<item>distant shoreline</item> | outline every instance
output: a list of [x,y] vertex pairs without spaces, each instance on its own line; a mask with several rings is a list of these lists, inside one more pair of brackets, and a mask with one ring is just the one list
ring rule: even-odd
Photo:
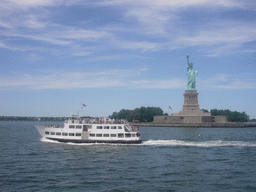
[[[210,123],[212,122],[204,123],[158,123],[152,122],[130,123],[134,126],[154,127],[201,127],[212,128],[216,127],[231,128],[241,128],[252,127],[256,127],[256,122],[252,122],[248,121],[250,122],[237,122],[217,123]],[[10,116],[0,116],[0,122],[6,121],[21,122],[29,122],[27,121],[36,122],[56,122],[63,121],[67,118],[65,117],[28,117]]]
[[133,126],[153,127],[198,127],[215,128],[241,128],[252,127],[256,127],[256,122],[250,123],[235,122],[223,123],[187,123],[180,124],[176,123],[158,123],[150,122],[148,123],[132,123]]

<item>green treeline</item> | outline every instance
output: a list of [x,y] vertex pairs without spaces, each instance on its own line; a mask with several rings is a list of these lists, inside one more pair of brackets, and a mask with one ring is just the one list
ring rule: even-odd
[[211,115],[213,116],[217,116],[219,115],[223,116],[227,116],[227,120],[230,122],[245,122],[249,121],[249,115],[248,115],[244,112],[241,113],[236,111],[231,111],[227,109],[223,110],[224,109],[219,110],[217,109],[212,109],[211,111]]
[[[154,117],[154,116],[163,115],[169,115],[167,114],[163,114],[163,110],[161,108],[157,107],[140,107],[142,108],[137,108],[133,110],[123,109],[118,112],[114,112],[110,117],[110,118],[117,119],[125,119],[129,121],[130,122],[134,121],[143,122],[152,122]],[[236,111],[231,111],[227,109],[223,110],[224,109],[218,110],[220,109],[211,109],[210,111],[212,116],[227,116],[227,120],[230,122],[245,122],[249,121],[249,115],[248,115],[244,112],[241,113]],[[206,112],[208,112],[208,110],[204,109],[202,109]]]
[[141,108],[136,108],[133,110],[123,109],[118,112],[113,112],[113,113],[110,117],[110,118],[115,119],[125,119],[129,121],[130,122],[134,121],[143,122],[152,122],[154,118],[154,116],[161,115],[163,115],[163,111],[161,108],[157,107],[139,107]]
[[[113,119],[125,119],[129,121],[130,122],[134,121],[141,122],[152,122],[154,118],[154,116],[164,115],[168,115],[169,114],[164,114],[163,110],[159,107],[146,107],[142,106],[144,107],[137,108],[133,109],[135,110],[123,109],[118,112],[113,112],[113,114],[109,117]],[[223,110],[224,109],[218,110],[220,109],[211,109],[210,111],[212,116],[216,116],[220,115],[223,116],[227,116],[227,120],[230,122],[245,122],[249,121],[249,115],[248,115],[244,112],[231,111],[227,109]],[[68,118],[66,117],[32,117],[10,116],[0,116],[0,121],[63,121]],[[202,109],[206,112],[208,112],[208,110],[204,109]]]

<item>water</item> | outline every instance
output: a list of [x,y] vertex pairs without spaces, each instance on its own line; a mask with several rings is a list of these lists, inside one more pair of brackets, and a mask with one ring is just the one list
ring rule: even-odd
[[255,164],[256,154],[256,128],[172,128],[140,127],[144,142],[139,145],[101,144],[75,144],[69,143],[65,144],[41,139],[34,126],[36,122],[0,122],[0,150],[0,191],[117,191],[231,191],[256,191],[256,168]]

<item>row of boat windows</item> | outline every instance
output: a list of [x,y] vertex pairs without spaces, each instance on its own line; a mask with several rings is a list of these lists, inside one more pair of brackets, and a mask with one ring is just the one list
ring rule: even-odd
[[[125,138],[135,137],[136,135],[136,133],[128,133],[122,134],[124,133],[112,134],[100,134],[90,133],[90,135],[89,133],[90,137],[115,137],[119,136],[117,137],[122,138],[127,137]],[[62,132],[64,133],[58,132],[53,132],[45,131],[45,134],[48,135],[55,135],[70,136],[81,136],[81,133],[68,133]]]
[[125,138],[135,137],[136,135],[136,133],[131,133],[133,134],[129,133],[123,134],[124,133],[112,134],[100,134],[90,133],[90,135],[89,133],[90,137],[115,137],[119,136],[117,137],[122,138],[127,137]]
[[[78,129],[82,129],[82,125],[69,125],[69,128],[74,129],[74,128]],[[92,125],[83,125],[84,128],[92,128]]]
[[[95,128],[100,129],[118,129],[116,128],[121,129],[122,129],[122,126],[98,126]],[[78,129],[82,129],[82,125],[69,125],[70,130],[71,129],[76,129],[74,128]],[[92,128],[92,126],[90,125],[84,125],[84,128]]]
[[57,133],[53,132],[45,131],[45,134],[48,135],[56,135],[69,136],[81,136],[81,133],[68,133],[62,132],[64,133],[59,132],[55,132]]
[[[98,126],[95,128],[100,129],[111,129],[109,128],[113,129],[117,129],[117,126]],[[122,126],[118,126],[118,129],[122,129]]]

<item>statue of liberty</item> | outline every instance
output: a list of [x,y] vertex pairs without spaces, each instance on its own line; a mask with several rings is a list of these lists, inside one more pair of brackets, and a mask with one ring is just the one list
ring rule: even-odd
[[187,55],[187,63],[188,61],[187,68],[187,73],[188,77],[187,88],[186,90],[196,90],[196,76],[198,72],[193,69],[193,63],[189,63],[189,55]]

